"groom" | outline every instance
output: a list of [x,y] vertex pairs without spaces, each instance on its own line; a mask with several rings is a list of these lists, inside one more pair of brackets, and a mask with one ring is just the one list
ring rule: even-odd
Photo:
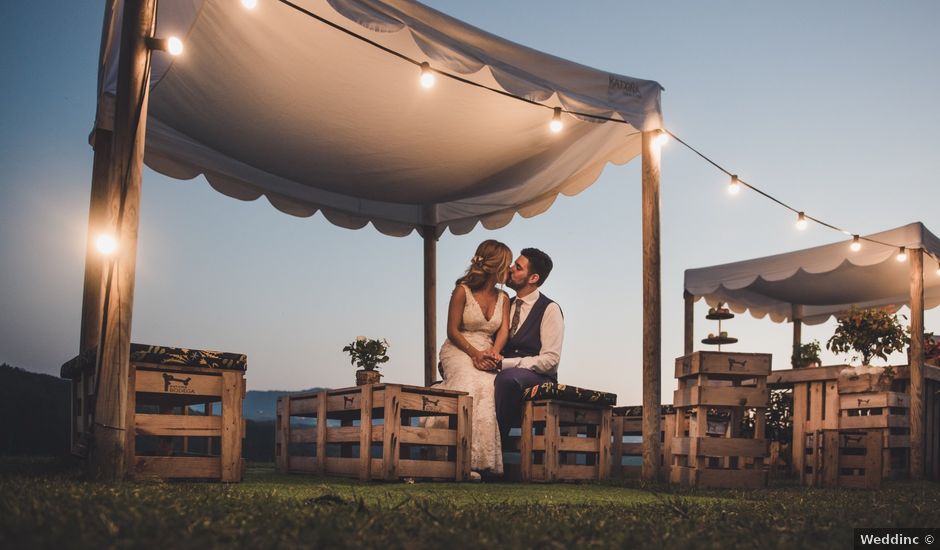
[[497,368],[501,370],[495,378],[495,397],[496,413],[501,437],[504,443],[512,427],[521,427],[522,404],[521,400],[524,389],[546,382],[556,382],[564,331],[564,322],[561,310],[557,303],[538,291],[552,270],[553,262],[547,254],[535,248],[524,248],[511,267],[507,285],[516,292],[516,297],[511,301],[509,338],[502,352],[503,360]]

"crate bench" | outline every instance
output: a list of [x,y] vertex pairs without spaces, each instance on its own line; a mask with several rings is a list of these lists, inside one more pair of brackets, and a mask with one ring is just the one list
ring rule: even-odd
[[[230,482],[242,481],[244,468],[241,452],[245,432],[242,411],[245,388],[246,356],[238,354],[137,344],[131,344],[128,378],[126,441],[127,476],[131,479],[203,479]],[[95,350],[90,350],[63,365],[61,374],[72,381],[72,399],[73,407],[72,438],[73,452],[82,455],[93,421]]]
[[289,394],[278,399],[275,438],[276,463],[278,471],[286,473],[311,473],[393,481],[406,478],[420,478],[459,481],[468,481],[470,473],[472,399],[466,392],[393,384],[374,384],[341,389]]
[[[625,437],[636,438],[642,438],[642,406],[613,407],[612,418],[611,477],[616,478],[640,478],[642,466],[638,464],[623,464],[626,461],[642,462],[642,442],[624,442]],[[661,449],[660,465],[668,474],[672,453],[672,443],[676,433],[675,423],[676,417],[673,405],[661,405],[660,427]],[[687,415],[683,421],[682,436],[687,436],[689,421]]]
[[520,463],[520,477],[523,482],[548,482],[594,480],[606,480],[610,474],[611,430],[612,406],[616,401],[615,394],[584,389],[562,384],[546,383],[525,390],[521,431],[519,439]]

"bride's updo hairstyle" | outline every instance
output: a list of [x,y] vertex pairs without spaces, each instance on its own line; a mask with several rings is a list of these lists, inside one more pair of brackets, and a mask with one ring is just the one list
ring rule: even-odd
[[482,289],[493,274],[498,274],[496,282],[500,284],[505,283],[505,279],[508,273],[508,269],[512,261],[512,253],[508,246],[498,241],[490,239],[482,242],[478,247],[469,267],[464,275],[456,281],[457,285],[465,285],[474,291]]

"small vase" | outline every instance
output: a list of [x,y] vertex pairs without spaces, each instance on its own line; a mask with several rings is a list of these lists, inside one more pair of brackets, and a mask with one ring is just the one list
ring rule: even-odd
[[369,370],[361,369],[356,371],[356,385],[359,386],[379,383],[382,375],[376,370]]

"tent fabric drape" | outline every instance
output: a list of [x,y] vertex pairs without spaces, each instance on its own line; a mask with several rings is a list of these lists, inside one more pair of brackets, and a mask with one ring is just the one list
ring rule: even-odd
[[[910,277],[908,263],[895,260],[901,246],[911,249],[921,248],[940,258],[940,240],[919,222],[867,236],[892,247],[863,241],[860,251],[851,251],[848,241],[767,257],[685,271],[685,289],[697,299],[704,298],[711,307],[723,301],[736,314],[748,311],[756,318],[768,316],[775,322],[793,321],[794,305],[802,322],[813,325],[823,323],[831,317],[852,307],[899,307],[910,303]],[[940,276],[933,276],[935,269],[925,268],[925,309],[940,306]]]
[[[236,0],[160,0],[156,36],[183,36],[186,52],[175,59],[161,52],[154,53],[145,161],[154,171],[185,180],[202,174],[216,191],[245,201],[264,197],[279,210],[301,217],[320,212],[333,224],[356,229],[371,223],[384,234],[402,236],[416,229],[464,234],[480,223],[491,230],[508,224],[517,213],[527,218],[548,210],[559,194],[574,195],[591,185],[609,162],[624,164],[640,153],[642,132],[662,127],[659,83],[599,71],[509,42],[410,0],[293,0],[296,5],[411,59],[477,83],[555,107],[617,119],[620,123],[564,114],[565,129],[557,135],[548,130],[552,109],[527,103],[439,75],[435,87],[426,90],[418,85],[418,66],[320,22],[277,0],[260,1],[256,10],[245,10]],[[101,84],[104,94],[114,90],[120,32],[111,32]],[[119,29],[120,1],[113,10],[112,29]]]

